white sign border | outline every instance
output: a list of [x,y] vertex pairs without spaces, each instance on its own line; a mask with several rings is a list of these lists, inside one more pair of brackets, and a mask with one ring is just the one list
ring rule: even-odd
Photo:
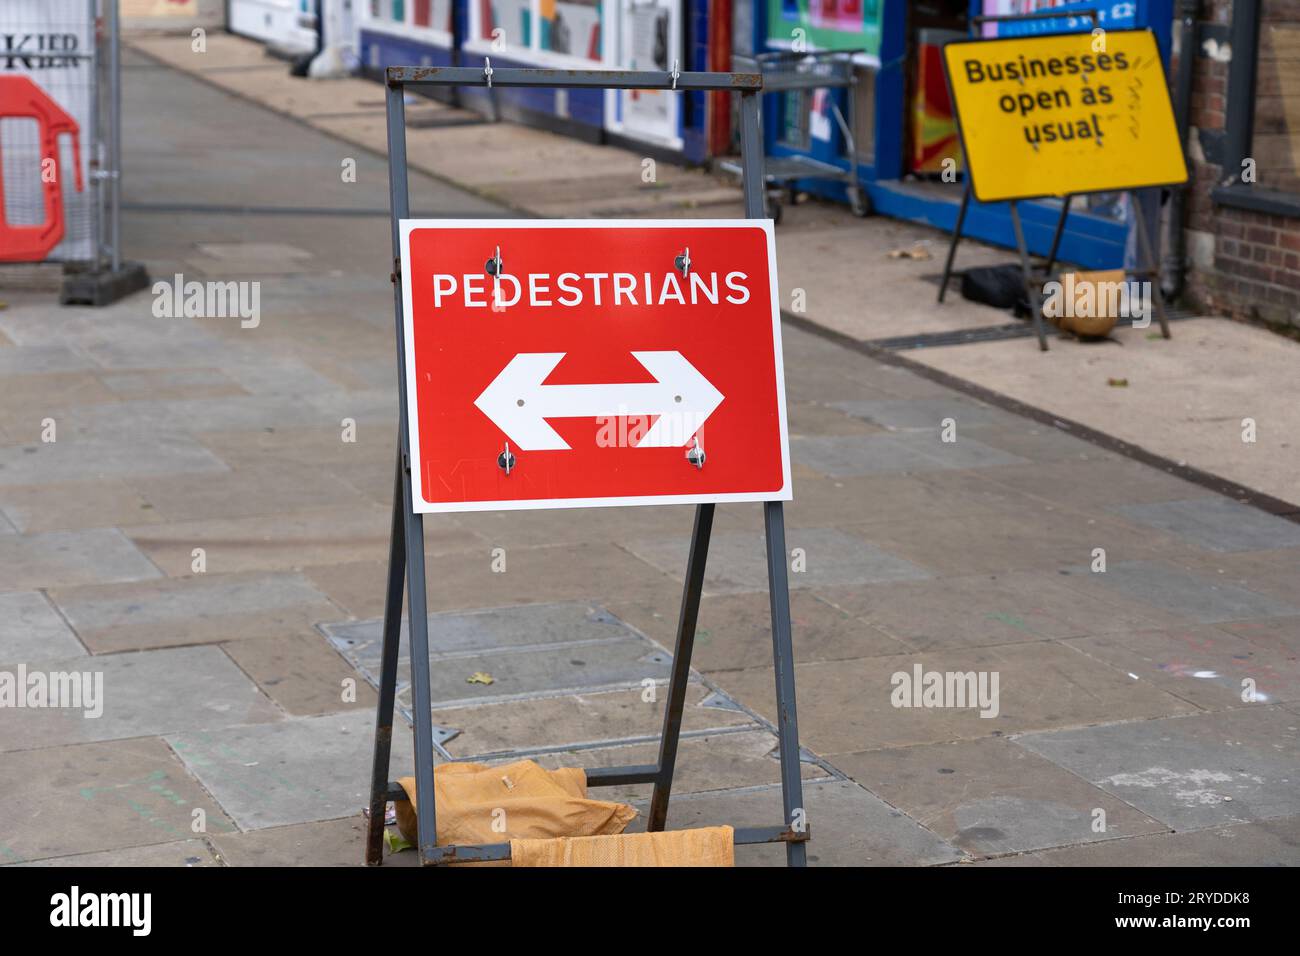
[[[772,220],[738,219],[563,219],[478,219],[399,219],[399,237],[406,389],[405,395],[413,511],[417,514],[482,512],[686,504],[787,501],[793,498],[787,419],[787,410],[774,230]],[[773,492],[624,496],[618,497],[493,500],[462,502],[428,502],[423,497],[419,438],[410,257],[410,233],[418,229],[443,229],[490,228],[498,230],[552,228],[681,228],[760,228],[766,235],[771,301],[772,326],[783,479],[782,488]]]

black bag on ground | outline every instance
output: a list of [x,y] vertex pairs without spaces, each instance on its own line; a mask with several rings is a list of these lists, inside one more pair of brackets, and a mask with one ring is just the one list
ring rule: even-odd
[[1029,305],[1026,295],[1021,267],[1015,263],[1002,265],[970,268],[963,272],[961,282],[961,293],[963,298],[1000,309],[1014,309],[1016,316],[1029,316]]

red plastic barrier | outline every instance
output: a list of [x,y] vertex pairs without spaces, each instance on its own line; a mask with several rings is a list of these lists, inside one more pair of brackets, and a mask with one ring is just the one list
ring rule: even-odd
[[[29,78],[22,76],[0,76],[0,118],[17,117],[34,119],[38,123],[43,172],[51,161],[54,169],[58,169],[59,157],[58,138],[62,135],[72,135],[76,188],[79,193],[83,188],[77,123]],[[44,221],[37,225],[14,225],[7,222],[5,215],[3,165],[0,165],[0,261],[38,262],[43,260],[63,240],[65,225],[61,184],[56,177],[48,182],[42,174],[41,181],[44,203]]]

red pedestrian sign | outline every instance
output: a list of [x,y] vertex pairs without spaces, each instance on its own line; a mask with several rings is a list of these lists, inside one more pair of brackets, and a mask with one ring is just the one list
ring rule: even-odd
[[742,220],[402,220],[401,250],[412,493],[417,513],[652,504],[789,500],[791,492],[773,232],[769,222]]

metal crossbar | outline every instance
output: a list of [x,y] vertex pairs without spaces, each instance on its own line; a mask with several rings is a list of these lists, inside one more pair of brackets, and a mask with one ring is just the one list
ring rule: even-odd
[[[746,218],[765,218],[759,74],[579,70],[493,69],[486,59],[483,67],[389,67],[386,73],[386,101],[400,422],[392,521],[366,852],[367,864],[382,864],[386,802],[407,800],[405,790],[388,780],[404,589],[408,607],[419,857],[423,865],[510,859],[510,843],[455,846],[437,846],[423,515],[414,511],[410,472],[403,307],[400,277],[400,222],[409,216],[404,94],[405,86],[443,86],[736,91],[741,95],[741,167]],[[788,866],[805,866],[808,831],[804,809],[797,726],[786,549],[782,501],[763,503],[771,614],[784,825],[734,830],[736,844],[785,843]],[[587,770],[589,786],[653,785],[646,830],[662,831],[666,824],[715,505],[707,502],[696,507],[657,763]]]
[[385,76],[387,85],[426,86],[566,88],[573,89],[712,91],[758,92],[762,87],[762,76],[756,73],[684,72],[614,70],[574,70],[523,68],[493,68],[487,62],[484,67],[388,67]]

